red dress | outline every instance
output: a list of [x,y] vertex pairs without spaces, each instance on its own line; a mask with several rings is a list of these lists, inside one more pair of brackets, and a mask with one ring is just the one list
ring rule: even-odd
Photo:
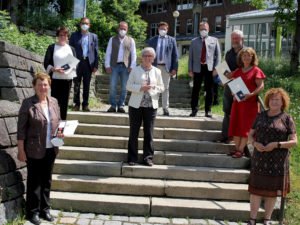
[[[230,137],[234,136],[241,137],[248,137],[248,134],[258,113],[258,109],[257,96],[253,96],[245,101],[237,102],[239,101],[233,101],[230,117],[229,134]],[[252,69],[246,72],[243,72],[241,67],[233,72],[233,78],[241,77],[248,89],[249,89],[250,93],[254,91],[257,87],[255,80],[258,79],[265,79],[265,75],[258,67],[254,66]]]

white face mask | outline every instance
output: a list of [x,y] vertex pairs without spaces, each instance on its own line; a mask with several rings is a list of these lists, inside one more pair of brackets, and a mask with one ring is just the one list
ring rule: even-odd
[[119,29],[119,34],[122,38],[123,37],[127,34],[127,31],[122,29],[120,31]]
[[164,37],[167,33],[167,31],[162,29],[160,30],[159,31],[159,35]]
[[206,30],[201,30],[200,33],[201,37],[203,37],[203,38],[207,36],[208,35],[208,31]]
[[81,28],[83,31],[87,31],[89,29],[89,25],[85,24],[83,24],[82,26],[81,24]]

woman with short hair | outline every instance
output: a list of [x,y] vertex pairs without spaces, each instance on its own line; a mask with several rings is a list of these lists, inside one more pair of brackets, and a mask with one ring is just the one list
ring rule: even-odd
[[61,119],[66,121],[70,90],[72,85],[72,81],[75,76],[76,78],[76,68],[70,68],[70,66],[65,63],[65,59],[70,55],[76,57],[75,49],[68,44],[69,30],[65,27],[59,27],[56,32],[57,42],[54,44],[49,45],[45,55],[44,62],[44,66],[47,72],[50,76],[52,80],[51,89],[51,96],[56,98],[60,107],[61,111]]
[[155,121],[158,106],[159,94],[164,91],[164,87],[160,70],[152,65],[153,62],[156,55],[154,48],[148,47],[143,49],[141,53],[142,57],[142,61],[141,65],[136,67],[131,71],[127,84],[127,90],[131,92],[129,103],[129,114],[130,130],[128,146],[128,164],[132,166],[138,161],[138,139],[139,131],[143,121],[144,140],[143,149],[143,161],[145,165],[152,166],[154,153],[153,138],[154,121]]
[[[40,217],[48,221],[53,221],[53,218],[50,214],[50,194],[52,170],[56,156],[58,152],[58,148],[53,146],[51,140],[55,134],[59,124],[60,118],[60,110],[56,99],[52,97],[48,97],[48,93],[51,85],[51,80],[48,74],[42,73],[38,73],[34,78],[32,83],[35,91],[35,95],[23,100],[21,107],[19,111],[18,122],[17,141],[18,139],[18,159],[23,162],[27,162],[27,180],[26,203],[26,218],[34,224],[40,224]],[[62,133],[57,136],[63,137]]]
[[251,160],[251,169],[248,189],[250,193],[250,204],[251,208],[249,225],[255,225],[256,221],[257,213],[261,204],[262,199],[264,199],[265,209],[264,224],[268,225],[278,196],[285,197],[290,191],[289,164],[289,149],[297,145],[297,137],[295,124],[291,116],[285,112],[288,108],[290,99],[287,93],[281,88],[273,88],[268,90],[265,96],[265,104],[268,110],[259,114],[256,119],[249,134],[249,141],[254,147],[254,151]]

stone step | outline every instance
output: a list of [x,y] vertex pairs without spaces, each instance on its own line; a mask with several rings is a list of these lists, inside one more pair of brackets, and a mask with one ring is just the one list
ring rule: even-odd
[[[234,159],[223,154],[200,153],[178,152],[156,151],[154,157],[154,163],[160,165],[167,165],[190,166],[213,167],[233,168],[240,169],[249,168],[250,161],[248,158],[244,157],[240,159]],[[104,161],[115,162],[127,162],[127,149],[113,149],[97,148],[79,147],[65,146],[60,148],[60,152],[58,156],[59,159],[76,160]],[[143,163],[143,151],[139,150],[139,161],[137,162]]]
[[[221,140],[222,138],[221,131],[213,130],[188,129],[178,128],[162,128],[158,127],[154,129],[154,138],[165,139],[180,139],[185,140],[212,141]],[[97,135],[110,136],[114,136],[129,137],[129,126],[115,125],[92,124],[88,124],[80,123],[76,130],[76,134]],[[140,137],[144,137],[143,128],[141,127],[140,133]]]
[[[247,220],[249,217],[249,202],[243,202],[222,201],[208,200],[193,200],[176,198],[154,197],[125,196],[121,195],[89,194],[85,193],[63,192],[56,192],[51,192],[52,205],[53,207],[67,211],[69,210],[82,212],[108,214],[128,215],[137,216],[158,216],[178,218],[178,217],[201,218],[209,218],[227,220]],[[263,210],[260,208],[258,218],[262,218]]]
[[[224,144],[205,141],[189,140],[165,139],[154,139],[154,146],[157,151],[164,151],[187,152],[215,153],[227,153],[232,150],[235,146]],[[65,145],[70,146],[89,147],[102,148],[106,148],[127,149],[128,145],[128,137],[103,136],[93,135],[84,135],[76,134],[69,137],[65,137],[64,141]],[[139,138],[138,141],[139,142],[138,146],[139,150],[143,148],[143,138]]]
[[[180,88],[180,89],[171,88],[170,91],[170,98],[174,97],[191,98],[191,89],[184,89]],[[100,95],[105,94],[109,94],[109,89],[105,88],[101,88],[101,89],[97,91],[98,96],[100,93]],[[121,89],[117,89],[119,93],[120,90]]]
[[154,179],[129,178],[117,177],[103,177],[95,176],[73,175],[65,175],[53,174],[52,190],[56,191],[89,193],[108,194],[134,195],[141,196],[160,196],[180,198],[203,199],[228,200],[249,201],[248,185],[244,184],[224,183],[215,183],[183,181],[178,181]]
[[[177,103],[188,104],[190,107],[191,96],[186,97],[176,96],[170,96],[169,99],[169,104]],[[108,101],[109,99],[109,94],[100,94],[102,93],[98,94],[98,96],[101,100],[105,100]],[[127,103],[130,97],[130,94],[129,93],[126,97],[126,101]],[[117,93],[116,98],[117,99],[119,99],[119,95]],[[161,96],[159,100],[160,102],[161,100]]]
[[218,168],[200,167],[165,165],[154,165],[153,167],[149,167],[141,165],[130,166],[121,162],[85,161],[87,160],[71,160],[57,159],[54,168],[54,173],[64,175],[69,174],[78,175],[101,176],[124,177],[139,178],[179,180],[198,181],[216,182],[235,183],[246,183],[249,175],[249,171],[244,169]]
[[[222,126],[222,117],[217,115],[212,118],[202,117],[191,117],[190,118],[188,114],[186,117],[169,117],[157,116],[155,122],[155,127],[168,128],[177,128],[190,129],[213,130],[221,130]],[[78,112],[68,112],[68,120],[77,120],[81,123],[97,124],[116,125],[122,125],[129,126],[129,119],[128,114],[112,113]]]

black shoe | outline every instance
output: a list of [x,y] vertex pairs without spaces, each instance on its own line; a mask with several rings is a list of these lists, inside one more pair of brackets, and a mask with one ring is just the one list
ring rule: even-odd
[[193,109],[191,115],[190,113],[190,117],[195,117],[197,114],[198,110],[197,109]]
[[34,213],[31,217],[28,218],[28,217],[25,218],[31,222],[31,223],[35,225],[39,225],[41,222],[39,216],[39,214],[38,213]]
[[83,106],[83,109],[81,109],[85,112],[90,112],[90,110],[88,106]]
[[134,166],[135,164],[135,162],[128,162],[129,167],[130,166]]
[[73,111],[79,111],[80,110],[80,106],[76,105],[73,107]]
[[144,160],[144,164],[151,167],[152,166],[154,165],[153,161],[149,158]]
[[51,222],[55,221],[54,220],[53,215],[52,217],[49,211],[41,213],[40,217],[45,220]]
[[205,117],[212,118],[212,115],[211,111],[209,111],[205,113]]
[[115,108],[111,106],[107,111],[108,112],[116,112],[116,108]]
[[221,143],[228,144],[229,143],[229,139],[224,137],[220,140],[213,141],[217,143]]
[[168,109],[163,109],[163,115],[166,116],[170,116]]
[[117,111],[119,113],[125,113],[125,109],[123,107],[119,107]]

